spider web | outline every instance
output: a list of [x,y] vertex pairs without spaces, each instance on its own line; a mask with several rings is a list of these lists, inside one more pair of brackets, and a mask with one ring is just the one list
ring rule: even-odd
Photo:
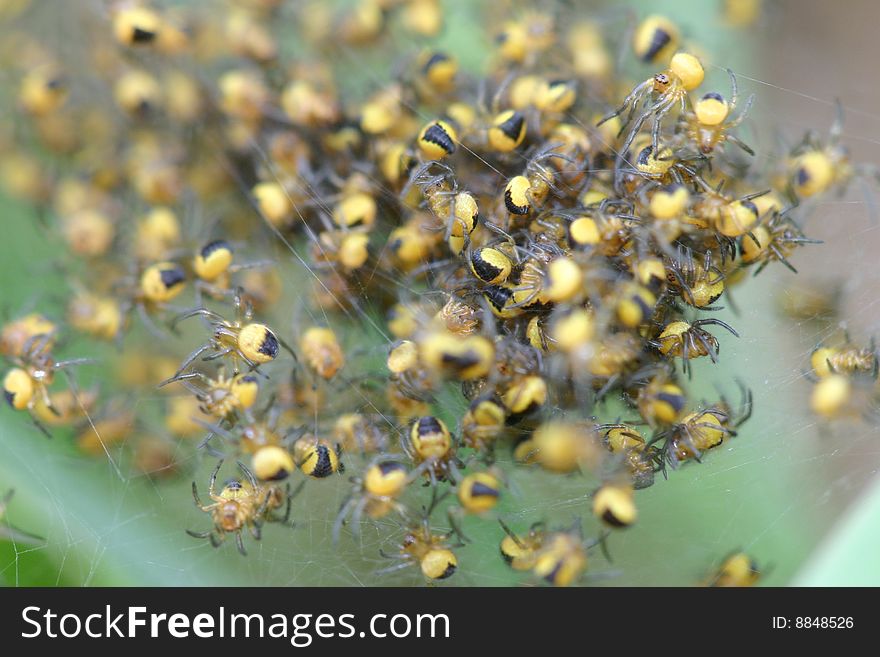
[[[776,265],[733,291],[740,313],[725,310],[717,316],[738,328],[740,339],[722,335],[720,364],[696,363],[691,398],[717,399],[716,382],[731,397],[733,377],[741,378],[755,393],[755,413],[739,434],[698,464],[689,464],[637,495],[640,517],[636,526],[611,538],[612,565],[596,552],[589,584],[692,584],[732,549],[744,549],[769,567],[768,584],[787,584],[874,475],[880,462],[876,428],[863,423],[819,424],[808,412],[810,384],[803,374],[815,345],[838,334],[840,326],[812,319],[794,320],[780,315],[780,299],[811,283],[840,285],[841,317],[855,340],[866,344],[878,325],[877,270],[873,265],[880,243],[880,227],[871,212],[872,194],[855,185],[843,196],[814,205],[803,225],[807,234],[826,243],[805,248],[793,258],[797,276]],[[294,530],[268,525],[260,542],[245,539],[249,556],[239,557],[230,541],[219,550],[184,535],[183,528],[204,529],[209,519],[191,505],[190,483],[194,478],[203,492],[214,463],[183,445],[175,458],[182,475],[166,481],[132,474],[120,445],[111,446],[97,459],[85,459],[60,431],[50,444],[20,418],[5,410],[0,418],[0,493],[10,487],[18,490],[3,521],[46,538],[43,544],[0,543],[0,578],[9,584],[286,585],[337,586],[420,584],[423,577],[413,569],[379,577],[375,573],[389,564],[378,551],[393,552],[401,528],[391,520],[364,524],[358,538],[345,531],[339,546],[332,546],[331,528],[349,487],[347,476],[309,482],[294,503]],[[873,21],[861,20],[871,2],[840,12],[819,1],[781,2],[769,8],[760,28],[714,43],[712,62],[734,62],[743,98],[754,91],[758,100],[742,137],[765,159],[779,131],[793,142],[808,128],[825,129],[834,119],[833,99],[840,98],[847,113],[843,139],[855,161],[880,162],[880,115],[871,111],[880,101],[872,68],[880,57]],[[511,490],[497,511],[516,530],[542,519],[553,525],[569,525],[575,516],[589,517],[590,483],[578,477],[560,477],[514,467],[502,457],[500,464],[511,477]],[[472,542],[458,551],[460,568],[449,584],[494,586],[529,582],[506,568],[497,553],[502,530],[492,521],[466,520],[464,527]],[[5,306],[17,309],[34,300],[24,281],[36,272],[48,283],[59,278],[27,253],[47,253],[38,230],[0,245]],[[277,242],[274,258],[288,262],[283,270],[287,282],[319,277],[290,252],[303,248]],[[696,2],[688,22],[690,34],[701,35],[705,25],[717,30],[716,7]],[[384,360],[385,343],[350,334],[343,338],[347,351],[358,345],[364,359]],[[352,52],[342,54],[366,86],[377,88],[384,81]],[[704,89],[727,90],[724,71],[712,67]],[[145,391],[134,400],[135,410],[156,406],[161,393]],[[81,390],[101,375],[97,366],[80,379]],[[449,16],[454,25],[466,25],[457,5]],[[334,315],[308,318],[334,325]],[[52,296],[39,291],[40,309]],[[667,3],[677,15],[684,3]],[[460,415],[465,402],[446,411]],[[73,342],[67,350],[89,349]]]

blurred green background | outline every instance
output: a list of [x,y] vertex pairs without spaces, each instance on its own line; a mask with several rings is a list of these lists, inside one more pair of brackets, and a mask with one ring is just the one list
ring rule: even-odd
[[[596,556],[591,585],[686,585],[695,583],[730,550],[745,549],[767,568],[766,584],[880,584],[880,439],[876,427],[859,424],[821,428],[806,412],[810,385],[802,375],[810,351],[824,335],[816,324],[783,319],[777,303],[795,281],[792,273],[775,267],[736,290],[741,314],[721,313],[743,337],[724,339],[717,371],[700,362],[693,388],[695,398],[717,396],[712,383],[740,376],[755,392],[755,414],[739,435],[701,464],[685,467],[638,495],[639,525],[611,539],[613,565]],[[0,583],[11,585],[375,585],[418,584],[423,580],[415,571],[377,578],[375,571],[386,565],[377,550],[392,550],[387,528],[364,527],[360,542],[346,536],[337,550],[331,547],[330,528],[347,486],[342,477],[332,486],[309,485],[294,505],[295,530],[268,527],[261,543],[248,542],[250,556],[242,559],[230,544],[218,550],[184,535],[184,529],[206,527],[206,517],[193,507],[189,491],[192,471],[171,483],[118,472],[108,460],[83,458],[62,431],[48,441],[20,416],[5,407],[0,414],[0,491],[16,489],[6,521],[46,538],[46,545],[31,548],[0,541]],[[759,94],[745,140],[766,156],[780,128],[792,140],[810,126],[824,131],[833,118],[832,100],[839,96],[848,111],[845,137],[858,159],[878,162],[878,90],[872,68],[880,58],[874,29],[879,15],[870,2],[847,2],[846,9],[818,1],[768,3],[759,24],[741,31],[726,28],[719,17],[720,2],[628,2],[640,15],[653,10],[679,20],[687,36],[711,53],[711,74],[704,88],[728,91],[723,66],[739,73],[742,94]],[[839,280],[845,292],[844,316],[855,337],[866,340],[878,323],[876,257],[879,227],[869,221],[863,195],[856,189],[847,198],[825,204],[807,221],[807,232],[828,242],[795,259],[800,280]],[[0,306],[8,316],[31,306],[57,316],[67,289],[56,261],[57,240],[44,232],[31,209],[1,197],[3,237],[0,241]],[[505,500],[499,511],[520,529],[537,519],[564,524],[587,507],[589,490],[582,479],[534,476],[513,477],[519,497]],[[513,585],[524,580],[504,566],[496,551],[502,534],[494,523],[464,525],[475,542],[459,552],[461,568],[449,585]],[[486,37],[472,17],[474,3],[447,2],[449,24],[440,41],[472,66],[480,63]],[[70,344],[65,355],[113,356],[90,345]],[[212,464],[204,463],[195,476],[203,490]],[[100,372],[100,365],[84,369],[84,385]]]

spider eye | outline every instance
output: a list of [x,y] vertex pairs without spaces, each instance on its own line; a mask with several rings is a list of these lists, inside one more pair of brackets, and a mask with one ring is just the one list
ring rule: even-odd
[[660,93],[665,92],[670,85],[670,78],[665,74],[661,74],[654,75],[654,81],[653,88],[655,92]]

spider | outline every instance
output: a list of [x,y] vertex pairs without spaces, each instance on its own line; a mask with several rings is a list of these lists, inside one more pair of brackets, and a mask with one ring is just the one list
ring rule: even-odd
[[[635,137],[648,119],[653,117],[652,134],[652,142],[653,152],[659,152],[659,135],[662,119],[677,105],[685,112],[689,92],[693,91],[703,82],[704,70],[697,57],[686,53],[678,53],[672,57],[669,68],[665,71],[657,74],[636,86],[624,100],[620,107],[600,120],[597,127],[629,110],[620,130],[622,131],[632,124],[624,144],[618,151],[616,168],[618,169]],[[632,123],[634,115],[642,103],[647,106],[643,113]]]
[[[162,387],[173,382],[179,382],[190,392],[194,395],[199,402],[199,409],[202,413],[221,420],[227,418],[240,410],[245,410],[251,407],[255,402],[259,388],[257,378],[253,374],[239,373],[227,378],[222,371],[213,379],[200,372],[192,372],[184,374],[178,374],[160,383],[158,387]],[[196,385],[193,380],[198,380],[202,385]]]
[[3,394],[8,404],[15,410],[26,410],[37,428],[48,437],[52,437],[46,428],[40,423],[35,414],[38,404],[42,404],[54,416],[61,417],[62,413],[53,402],[49,387],[53,382],[57,372],[63,371],[67,377],[74,394],[76,393],[72,377],[67,369],[78,365],[92,363],[91,359],[82,358],[56,361],[49,350],[55,338],[53,333],[32,335],[22,346],[20,354],[11,359],[13,366],[5,375],[3,381]]
[[[509,281],[507,287],[512,293],[512,303],[506,304],[506,310],[524,309],[534,304],[539,306],[546,301],[545,297],[553,282],[549,274],[549,266],[552,261],[564,255],[565,251],[554,242],[539,235],[537,238],[531,240],[529,246],[522,250],[528,254]],[[582,275],[578,268],[575,273],[567,282],[576,283]],[[580,289],[581,285],[576,285],[576,289]]]
[[156,338],[165,339],[168,335],[155,322],[152,315],[158,311],[180,309],[169,303],[183,292],[186,286],[187,276],[182,266],[172,261],[162,261],[147,266],[141,272],[139,279],[129,275],[120,285],[124,297],[119,310],[122,319],[119,324],[116,340],[121,344],[124,329],[129,325],[127,319],[132,311],[136,311],[147,330]]
[[[850,159],[848,150],[841,143],[843,124],[843,108],[838,100],[836,107],[836,117],[829,131],[828,139],[823,143],[815,131],[808,131],[802,141],[792,150],[788,167],[788,173],[790,177],[790,193],[796,199],[803,199],[822,194],[836,184],[840,193],[844,193],[851,180],[870,178],[880,181],[880,171],[876,166],[868,164],[853,164]],[[873,200],[869,200],[869,206],[873,211]]]
[[700,462],[702,453],[721,444],[727,437],[737,436],[737,429],[751,417],[753,405],[752,393],[739,381],[741,396],[740,408],[734,411],[723,395],[719,403],[691,413],[668,429],[659,433],[651,440],[651,444],[663,440],[663,468],[668,463],[675,469],[681,462],[691,459]]
[[[463,240],[465,248],[469,243],[469,236],[476,229],[479,219],[479,210],[474,196],[467,192],[459,192],[454,170],[447,165],[437,161],[429,161],[413,170],[407,183],[400,194],[401,199],[405,199],[414,184],[421,189],[427,205],[435,217],[442,222],[442,228],[445,232],[444,239],[448,241],[452,238]],[[432,173],[432,169],[439,169],[440,173]]]
[[463,465],[457,454],[457,443],[442,420],[433,416],[422,416],[413,421],[408,432],[402,436],[401,445],[405,453],[419,467],[424,466],[423,472],[428,475],[430,484],[435,488],[438,481],[457,481],[461,478],[459,468]]
[[255,540],[260,540],[262,525],[266,520],[288,524],[292,495],[286,494],[286,510],[283,516],[274,515],[274,511],[284,504],[280,490],[273,490],[279,486],[264,487],[259,484],[252,472],[241,463],[237,464],[245,477],[245,481],[232,479],[226,483],[218,495],[214,492],[217,476],[224,462],[220,460],[211,475],[208,491],[212,504],[204,505],[199,496],[197,484],[193,481],[192,492],[196,506],[202,511],[210,514],[214,524],[212,529],[201,532],[186,530],[191,537],[202,539],[208,538],[213,547],[219,547],[226,538],[227,534],[234,534],[237,548],[243,556],[247,554],[243,544],[242,533],[247,528]]
[[169,382],[177,380],[184,371],[189,366],[200,356],[207,361],[227,357],[231,357],[233,374],[239,374],[239,361],[243,361],[250,370],[255,370],[260,365],[273,361],[278,355],[279,345],[283,347],[296,359],[294,351],[266,325],[252,322],[253,310],[249,303],[243,300],[242,289],[238,288],[234,297],[235,320],[231,321],[225,319],[217,313],[202,307],[185,312],[175,318],[171,328],[175,327],[183,320],[197,316],[206,317],[210,324],[213,333],[208,341],[188,355]]
[[[561,191],[557,184],[558,174],[552,166],[552,160],[560,160],[564,162],[571,162],[572,158],[558,151],[561,144],[555,142],[538,148],[530,157],[522,174],[513,177],[506,183],[503,196],[504,205],[508,214],[516,216],[525,216],[544,205],[547,198],[551,193],[561,195]],[[487,224],[490,228],[494,226]]]
[[[567,587],[579,581],[584,575],[588,566],[588,551],[598,544],[608,559],[607,547],[604,534],[597,539],[585,540],[579,518],[570,528],[551,531],[545,529],[543,525],[533,526],[527,537],[516,537],[522,545],[514,543],[523,552],[518,570],[530,570],[535,578],[554,587]],[[513,541],[514,534],[508,532],[508,536]],[[510,531],[502,525],[506,532]],[[502,556],[508,556],[502,551]]]
[[690,208],[689,222],[698,227],[712,229],[716,234],[715,238],[721,247],[722,258],[726,253],[728,241],[720,238],[735,238],[744,235],[758,223],[761,212],[753,200],[771,193],[769,189],[747,194],[736,199],[722,192],[727,181],[722,180],[714,188],[700,178],[695,178],[694,182],[702,188],[702,193],[696,197]]
[[415,565],[419,566],[423,575],[430,580],[439,580],[448,578],[457,570],[458,562],[453,549],[464,546],[461,542],[453,544],[449,542],[454,532],[436,533],[430,526],[430,516],[440,499],[434,490],[430,507],[423,509],[421,520],[407,527],[404,537],[398,547],[398,554],[388,554],[380,549],[380,555],[386,558],[401,561],[399,563],[378,571],[379,575],[392,573]]
[[814,382],[833,375],[840,374],[849,376],[868,375],[875,381],[878,377],[878,368],[880,368],[880,360],[874,338],[872,337],[867,347],[862,347],[853,342],[848,333],[845,329],[843,343],[833,347],[820,344],[812,351],[810,358],[811,371],[807,375]]
[[774,211],[767,219],[744,235],[741,239],[740,248],[743,262],[747,264],[759,263],[755,270],[754,275],[758,274],[769,264],[774,261],[780,262],[793,273],[797,273],[795,267],[789,262],[788,257],[798,245],[807,244],[821,244],[822,240],[808,239],[794,220],[787,215],[788,210],[780,212]]
[[603,432],[602,443],[616,458],[616,465],[620,465],[625,469],[634,488],[638,490],[649,487],[654,484],[654,474],[661,462],[661,455],[658,449],[648,445],[646,440],[635,427],[624,423],[616,422],[596,426],[597,431]]
[[500,545],[500,552],[504,560],[514,571],[529,571],[534,567],[537,555],[542,548],[547,534],[546,524],[542,522],[536,522],[530,527],[527,534],[517,536],[501,519],[497,520],[506,534]]
[[482,395],[473,400],[461,420],[461,439],[463,444],[477,451],[490,461],[492,461],[496,439],[504,432],[508,411],[502,404],[491,396]]
[[352,478],[353,488],[342,504],[333,527],[333,542],[337,543],[342,526],[350,518],[354,534],[359,537],[361,519],[365,513],[370,519],[379,520],[393,511],[406,518],[409,509],[398,500],[410,484],[422,475],[427,466],[427,461],[412,471],[394,457],[384,454],[376,457],[366,466],[363,476]]
[[665,326],[657,338],[648,342],[664,355],[674,357],[681,357],[684,372],[691,376],[690,359],[707,356],[716,364],[720,346],[716,337],[700,327],[708,325],[717,325],[723,327],[736,337],[740,336],[731,326],[721,320],[715,319],[700,319],[691,323],[681,320],[671,322]]
[[447,508],[447,517],[454,533],[462,542],[472,542],[463,532],[460,523],[461,519],[468,514],[480,517],[485,517],[487,512],[495,508],[499,500],[504,482],[503,473],[498,468],[493,467],[483,471],[468,474],[457,484],[456,488],[458,503]]
[[641,178],[647,179],[660,186],[675,185],[684,186],[687,181],[692,181],[700,178],[700,171],[691,163],[705,164],[706,160],[704,155],[682,159],[668,146],[655,146],[651,144],[643,145],[647,140],[647,135],[643,135],[646,141],[642,141],[641,135],[634,143],[637,154],[631,170]]
[[746,117],[755,99],[755,94],[750,95],[742,111],[735,117],[731,116],[737,107],[738,93],[736,78],[731,70],[727,69],[731,85],[731,97],[729,102],[716,92],[709,92],[694,104],[693,111],[683,114],[676,128],[676,133],[684,135],[689,143],[694,144],[701,153],[708,155],[727,142],[734,144],[750,155],[755,156],[754,150],[729,132],[740,125]]
[[644,423],[653,428],[659,425],[667,425],[677,422],[684,412],[687,401],[686,393],[674,378],[671,366],[656,368],[646,368],[632,375],[632,382],[641,384],[634,400],[627,393],[626,398],[635,404]]
[[679,247],[678,258],[674,258],[666,268],[666,274],[669,284],[674,288],[678,288],[680,296],[687,304],[705,310],[717,310],[721,308],[711,306],[724,292],[724,273],[712,262],[712,250],[705,251],[702,263],[694,263],[692,249]]
[[195,284],[196,302],[201,307],[203,292],[216,300],[233,297],[237,289],[232,283],[232,276],[236,273],[242,271],[268,268],[273,265],[272,261],[261,261],[246,263],[234,263],[235,248],[228,240],[219,239],[208,242],[196,251],[193,257],[192,268],[196,278]]

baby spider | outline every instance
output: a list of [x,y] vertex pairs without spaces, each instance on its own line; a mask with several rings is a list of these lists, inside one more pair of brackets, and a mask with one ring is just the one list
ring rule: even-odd
[[380,556],[401,562],[381,570],[377,574],[389,574],[415,565],[419,566],[422,573],[427,579],[434,581],[448,578],[456,571],[458,564],[457,558],[453,551],[454,548],[462,547],[462,543],[450,544],[453,532],[437,533],[430,526],[430,516],[439,501],[435,488],[430,506],[423,510],[422,518],[419,522],[408,527],[398,548],[398,554],[388,554],[380,549]]
[[[672,366],[656,368],[649,367],[632,374],[632,383],[637,386],[638,391],[634,402],[644,423],[653,428],[674,423],[683,415],[687,402],[687,396],[685,392],[675,379]],[[624,396],[631,401],[630,394]]]
[[[427,205],[433,214],[441,223],[441,230],[445,231],[444,239],[448,241],[453,237],[464,241],[465,248],[469,243],[469,236],[476,228],[480,218],[478,206],[474,196],[467,192],[459,192],[454,170],[447,165],[436,161],[430,161],[414,169],[400,196],[404,200],[413,184],[421,189]],[[440,173],[431,173],[436,168]]]
[[292,444],[291,451],[296,466],[300,468],[303,474],[314,479],[323,479],[334,474],[342,475],[345,471],[345,466],[341,459],[343,450],[339,444],[334,444],[329,440],[314,435],[308,432],[304,425],[293,431],[286,440]]
[[673,426],[654,437],[652,443],[662,440],[663,467],[668,463],[673,469],[686,460],[694,459],[699,463],[703,452],[718,446],[729,437],[737,435],[737,429],[751,417],[753,404],[752,392],[740,383],[741,399],[740,408],[734,411],[723,395],[720,402],[707,408],[690,413]]
[[123,331],[128,325],[127,319],[132,311],[136,311],[145,327],[153,336],[163,339],[167,338],[167,333],[160,328],[153,319],[153,314],[166,310],[179,310],[169,303],[184,291],[186,283],[186,272],[179,264],[169,261],[162,261],[147,266],[142,270],[139,280],[129,276],[122,282],[121,286],[124,297],[119,310],[122,319],[119,323],[119,331],[116,340],[121,340]]
[[[620,165],[633,140],[647,120],[653,117],[652,134],[653,152],[658,152],[659,136],[662,120],[676,105],[680,105],[681,113],[685,111],[689,92],[693,91],[703,82],[704,70],[698,59],[690,54],[679,52],[672,57],[669,68],[665,71],[657,74],[636,86],[617,110],[602,118],[597,127],[629,110],[625,120],[623,121],[621,131],[625,130],[631,124],[627,138],[618,152],[616,168]],[[641,103],[647,106],[643,113],[632,123],[633,118]]]
[[654,482],[654,474],[661,463],[661,454],[657,448],[647,445],[647,441],[635,427],[621,423],[612,423],[597,426],[597,430],[604,432],[602,442],[610,452],[616,456],[616,461],[622,465],[628,475],[633,486],[636,490],[650,487]]
[[506,535],[502,540],[500,546],[500,552],[505,562],[513,569],[517,571],[527,571],[533,568],[538,551],[542,548],[547,532],[545,523],[541,522],[534,523],[529,529],[527,535],[517,535],[499,518],[499,523]]
[[497,438],[504,432],[508,413],[507,409],[497,400],[490,396],[482,395],[473,400],[461,420],[461,438],[462,444],[473,449],[489,462],[494,461],[494,451]]
[[[302,491],[306,482],[302,481],[295,489],[291,489],[290,483],[286,482],[283,486],[278,483],[266,484],[263,490],[265,509],[261,519],[271,523],[275,523],[293,529],[295,525],[290,519],[292,507],[292,500]],[[283,513],[279,510],[284,509]]]
[[691,370],[689,360],[707,355],[716,364],[720,346],[716,337],[700,327],[708,325],[717,325],[724,328],[736,337],[740,336],[733,328],[723,321],[716,319],[701,319],[691,323],[681,320],[671,322],[664,327],[657,339],[648,342],[659,350],[661,354],[672,357],[681,357],[683,369],[690,377]]
[[[814,130],[807,132],[802,141],[792,150],[788,166],[791,194],[796,198],[803,199],[819,195],[836,186],[841,195],[853,180],[871,178],[880,181],[880,170],[873,164],[854,164],[851,160],[848,150],[841,142],[843,126],[843,108],[839,101],[836,105],[836,117],[830,129],[828,138],[824,143]],[[868,195],[868,205],[874,215],[876,211],[872,197]]]
[[779,212],[773,211],[768,218],[752,229],[741,238],[740,247],[743,263],[750,264],[759,263],[755,270],[754,275],[758,274],[769,264],[774,261],[778,261],[794,273],[798,272],[787,259],[798,246],[806,244],[822,244],[821,240],[807,238],[794,220],[787,215],[787,211]]
[[250,263],[234,264],[235,249],[231,243],[222,239],[217,239],[209,242],[197,250],[193,257],[192,268],[197,278],[195,282],[196,298],[197,305],[202,306],[202,292],[214,298],[219,299],[234,297],[236,289],[231,283],[231,278],[233,274],[244,270],[266,268],[272,265],[272,261],[262,261]]
[[754,94],[750,95],[742,111],[735,117],[731,116],[736,109],[738,97],[738,89],[735,75],[731,70],[727,69],[731,84],[731,97],[729,102],[716,92],[709,92],[694,104],[693,110],[682,115],[675,132],[684,136],[689,144],[694,144],[701,153],[708,155],[727,142],[733,143],[750,155],[755,155],[754,150],[729,132],[741,124],[746,117],[755,99]]
[[672,259],[666,268],[666,275],[670,285],[681,297],[687,304],[705,310],[720,310],[712,305],[724,292],[724,272],[714,264],[711,249],[705,252],[702,262],[694,262],[692,249],[679,247],[678,257]]
[[359,413],[346,413],[337,417],[333,429],[333,438],[341,447],[344,452],[358,453],[362,456],[373,453],[383,453],[389,445],[389,438],[386,432],[380,426],[376,417]]
[[727,556],[719,567],[712,572],[704,582],[705,586],[712,587],[751,587],[757,584],[764,573],[754,559],[744,552],[736,551]]
[[447,508],[447,515],[454,534],[463,542],[470,542],[469,538],[463,533],[459,522],[462,516],[469,514],[484,516],[489,511],[495,508],[499,500],[503,483],[503,477],[501,471],[496,468],[489,468],[488,470],[471,473],[463,477],[456,487],[458,504]]
[[20,354],[12,358],[13,367],[7,371],[3,380],[3,394],[9,406],[16,410],[26,410],[37,428],[48,437],[52,437],[38,419],[35,413],[40,405],[57,417],[61,417],[62,413],[55,405],[49,390],[57,372],[61,371],[65,373],[74,395],[77,395],[72,377],[66,369],[93,361],[84,358],[56,361],[50,352],[50,348],[55,339],[53,334],[39,334],[31,337],[23,345]]
[[689,222],[696,226],[714,230],[716,234],[715,239],[721,248],[722,258],[726,253],[725,249],[729,241],[720,238],[734,238],[742,236],[758,224],[761,214],[758,206],[753,201],[770,193],[770,189],[747,194],[735,199],[723,192],[727,180],[721,180],[714,188],[699,177],[693,180],[702,190],[701,194],[695,196],[689,212]]
[[333,543],[337,544],[342,526],[350,519],[355,536],[359,536],[361,520],[365,513],[371,520],[379,520],[393,511],[405,518],[408,514],[408,508],[398,500],[410,484],[422,475],[426,467],[425,464],[411,471],[401,462],[391,456],[383,454],[376,457],[366,466],[363,476],[352,478],[353,488],[341,506],[333,527]]
[[[167,380],[160,383],[158,388],[177,381],[196,397],[199,403],[199,410],[203,413],[219,420],[227,419],[238,411],[244,411],[252,407],[256,400],[259,389],[257,377],[251,374],[242,373],[236,374],[228,378],[222,371],[213,379],[200,372],[192,372],[184,374],[178,374]],[[199,381],[201,385],[196,385],[195,381]]]
[[631,173],[660,186],[676,185],[684,187],[686,183],[700,179],[700,170],[705,166],[707,159],[702,153],[695,156],[677,151],[666,145],[655,146],[650,143],[647,135],[639,135],[633,142],[635,157],[630,167],[619,168],[618,173]]
[[[565,251],[554,242],[542,238],[533,240],[524,251],[528,255],[517,269],[515,275],[510,278],[502,288],[512,293],[510,300],[503,304],[501,313],[495,307],[495,314],[503,315],[508,312],[520,312],[532,306],[539,307],[545,303],[556,300],[571,300],[581,291],[584,274],[577,262],[565,256]],[[565,260],[563,266],[559,268],[559,263]]]
[[869,375],[871,379],[877,380],[880,366],[880,360],[874,338],[872,337],[867,347],[861,347],[852,342],[847,332],[844,332],[844,343],[834,347],[825,346],[821,344],[810,355],[811,371],[809,376],[814,380],[830,377],[837,374],[849,376]]
[[266,325],[252,322],[253,311],[250,305],[242,299],[240,288],[234,296],[234,304],[236,319],[232,321],[227,320],[217,313],[202,307],[185,312],[177,317],[172,324],[173,329],[183,320],[197,316],[205,317],[209,321],[212,333],[208,341],[188,355],[180,366],[175,376],[170,378],[166,383],[176,380],[200,355],[205,361],[231,357],[233,374],[240,373],[239,361],[243,361],[251,371],[260,365],[273,361],[278,354],[280,344],[296,359],[294,351]]
[[411,425],[408,432],[401,437],[401,445],[406,455],[410,457],[417,466],[424,466],[423,470],[429,478],[435,489],[437,482],[449,480],[454,482],[460,479],[459,467],[463,465],[456,454],[457,448],[456,442],[443,421],[433,416],[418,417]]
[[214,469],[210,479],[208,494],[213,503],[208,505],[203,504],[198,493],[197,484],[193,482],[192,491],[196,506],[202,511],[210,514],[214,524],[213,528],[204,532],[186,531],[190,536],[201,539],[209,538],[212,547],[219,547],[230,533],[235,534],[235,539],[238,550],[243,555],[247,554],[243,544],[242,531],[248,529],[255,540],[260,540],[262,525],[274,496],[268,494],[266,489],[260,486],[252,472],[239,462],[239,468],[245,477],[246,481],[232,480],[228,481],[218,495],[215,491],[216,478],[223,464],[222,459]]
[[505,524],[500,524],[508,536],[502,541],[501,548],[502,555],[514,569],[523,571],[530,570],[535,577],[555,587],[566,587],[578,581],[584,574],[588,565],[588,551],[599,544],[605,552],[605,536],[585,542],[579,518],[570,528],[550,531],[541,522],[533,525],[526,536],[517,536]]
[[525,216],[542,206],[551,192],[560,193],[556,183],[558,177],[554,169],[547,165],[553,160],[560,160],[567,161],[571,158],[557,151],[560,144],[552,143],[537,150],[530,158],[522,174],[513,177],[506,183],[503,196],[504,205],[509,215]]

